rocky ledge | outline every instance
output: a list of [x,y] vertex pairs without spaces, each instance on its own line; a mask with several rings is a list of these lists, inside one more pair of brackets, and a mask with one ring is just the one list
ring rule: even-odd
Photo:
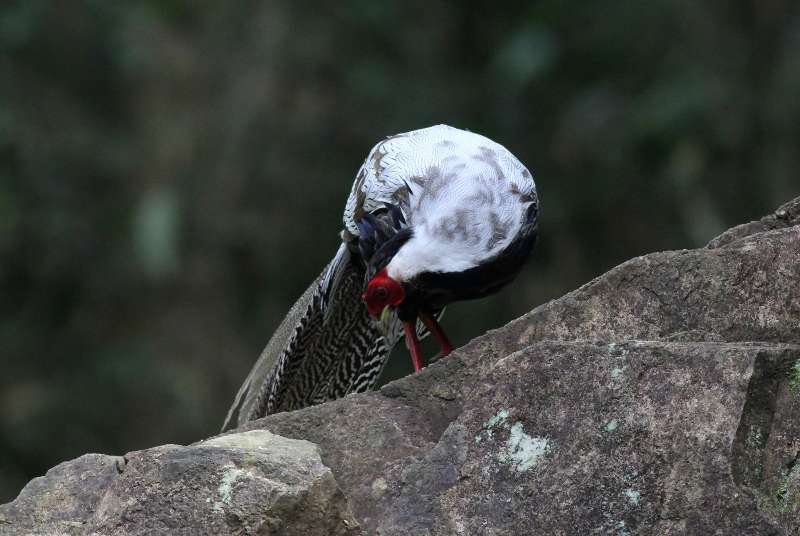
[[800,197],[760,221],[732,228],[702,249],[655,253],[630,260],[573,292],[475,340],[417,375],[388,384],[378,391],[256,421],[230,433],[189,446],[166,445],[117,457],[92,454],[59,465],[27,485],[15,501],[0,507],[0,534],[85,534],[466,535],[671,534],[800,535]]

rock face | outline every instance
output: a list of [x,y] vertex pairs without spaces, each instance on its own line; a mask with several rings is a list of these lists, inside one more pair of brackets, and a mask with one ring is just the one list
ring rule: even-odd
[[14,502],[0,508],[0,534],[66,534],[117,535],[140,534],[232,534],[345,536],[359,533],[358,526],[329,468],[322,464],[317,446],[307,441],[283,438],[264,431],[251,431],[208,440],[191,447],[167,445],[116,457],[90,454],[55,467],[44,476],[29,483]]
[[287,534],[474,535],[663,534],[800,535],[800,202],[798,198],[764,219],[729,230],[703,249],[657,253],[633,259],[560,299],[544,305],[504,327],[479,338],[418,374],[386,385],[381,390],[290,413],[268,416],[231,433],[189,447],[167,446],[129,454],[123,459],[91,454],[59,466],[29,484],[14,502],[0,508],[0,533],[133,534]]

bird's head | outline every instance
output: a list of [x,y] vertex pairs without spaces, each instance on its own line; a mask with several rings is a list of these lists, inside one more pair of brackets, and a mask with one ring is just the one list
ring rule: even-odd
[[370,315],[384,323],[392,307],[400,305],[405,300],[405,291],[401,283],[389,276],[386,268],[383,268],[369,281],[366,288],[361,297],[366,305]]

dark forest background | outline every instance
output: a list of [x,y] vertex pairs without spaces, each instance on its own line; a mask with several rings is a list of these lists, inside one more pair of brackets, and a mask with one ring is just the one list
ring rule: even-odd
[[[0,3],[0,503],[13,498],[25,482],[57,463],[90,451],[116,454],[169,442],[188,443],[216,432],[242,379],[288,308],[335,252],[344,202],[357,169],[372,145],[386,135],[440,123],[476,130],[507,146],[534,172],[542,199],[542,238],[534,259],[515,285],[489,300],[452,306],[443,322],[460,344],[578,286],[627,258],[657,250],[699,247],[728,226],[759,217],[800,192],[800,3],[787,0],[722,1],[620,0],[509,2],[228,0],[71,1],[9,0]],[[388,374],[393,377],[411,370],[405,353],[397,352]]]

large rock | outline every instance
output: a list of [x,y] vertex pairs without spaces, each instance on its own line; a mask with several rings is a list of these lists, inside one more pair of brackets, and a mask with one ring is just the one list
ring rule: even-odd
[[416,377],[400,380],[373,394],[353,397],[297,412],[272,416],[250,424],[250,428],[266,428],[287,436],[306,437],[320,445],[325,463],[331,467],[368,533],[400,534],[714,534],[781,534],[783,530],[800,532],[800,469],[794,470],[800,448],[800,396],[792,383],[793,366],[800,362],[800,346],[777,344],[633,341],[625,343],[539,342],[511,354],[496,354],[491,336],[472,344]]
[[766,216],[757,221],[742,224],[730,229],[719,236],[711,240],[707,247],[712,249],[717,248],[742,238],[748,236],[769,230],[778,229],[800,225],[800,198],[797,198],[776,209],[773,213]]
[[759,221],[732,229],[698,250],[657,253],[633,259],[571,293],[477,339],[421,372],[369,393],[294,412],[269,416],[226,435],[189,447],[165,446],[117,458],[89,455],[60,466],[28,485],[16,501],[0,508],[0,532],[88,534],[345,534],[416,535],[719,534],[742,535],[800,534],[800,198]]
[[245,426],[317,442],[365,529],[382,534],[800,534],[800,266],[800,199],[781,207],[761,232],[730,234],[714,248],[658,253],[633,259],[562,298],[542,306],[506,326],[477,339],[419,375],[388,384],[382,390],[291,413],[274,415]]
[[306,441],[282,438],[265,431],[252,431],[212,439],[190,447],[168,445],[131,453],[122,458],[97,455],[88,455],[60,465],[28,484],[15,501],[0,508],[0,532],[7,534],[127,535],[132,534],[202,534],[317,535],[321,536],[358,534],[358,526],[329,469],[321,463],[317,447]]
[[[714,239],[725,244],[715,248],[655,253],[630,260],[571,293],[533,310],[496,333],[508,350],[522,348],[536,340],[588,340],[617,341],[631,339],[701,341],[759,341],[800,343],[800,224],[788,227],[779,227],[755,234],[746,234],[738,239]],[[778,209],[780,214],[800,213],[800,198]]]
[[123,457],[94,454],[87,454],[77,459],[63,463],[49,470],[45,476],[34,479],[26,485],[15,501],[0,507],[0,534],[82,534],[84,525],[93,515],[109,486],[119,475],[125,462]]

